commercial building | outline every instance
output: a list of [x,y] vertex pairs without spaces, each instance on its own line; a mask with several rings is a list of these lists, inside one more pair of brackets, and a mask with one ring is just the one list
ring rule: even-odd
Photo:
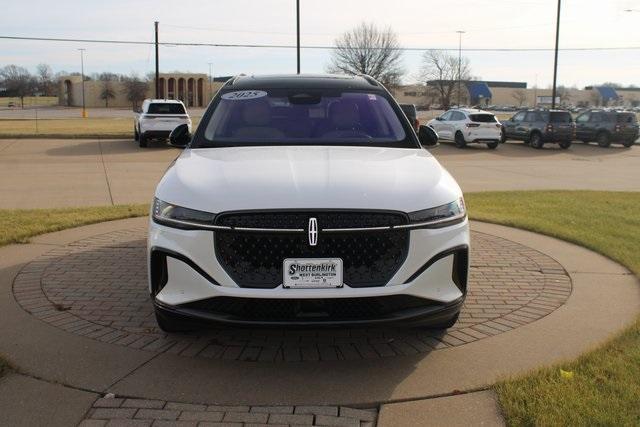
[[[552,94],[552,89],[529,88],[526,82],[486,81],[467,81],[461,83],[461,103],[468,105],[486,106],[491,105],[515,106],[517,107],[546,106],[551,104]],[[557,92],[557,105],[572,105],[585,107],[594,106],[614,106],[621,105],[631,107],[640,106],[640,88],[615,88],[607,86],[588,86],[583,89],[571,88],[560,88]],[[392,92],[398,101],[402,103],[409,103],[423,107],[427,107],[440,104],[440,98],[436,88],[441,84],[453,84],[453,94],[451,98],[451,104],[457,104],[457,82],[448,82],[430,81],[425,84],[402,86],[393,89]]]
[[[189,107],[205,107],[219,88],[223,85],[227,78],[217,78],[210,82],[209,78],[206,74],[188,73],[160,73],[159,78],[159,98],[174,99],[182,100]],[[132,107],[132,102],[128,100],[126,87],[124,82],[117,80],[113,81],[85,80],[84,87],[85,107]],[[82,77],[75,75],[61,77],[59,83],[60,87],[59,94],[59,105],[77,107],[82,106]],[[154,79],[147,83],[147,90],[145,98],[155,98],[155,90]],[[103,96],[108,88],[112,97]]]

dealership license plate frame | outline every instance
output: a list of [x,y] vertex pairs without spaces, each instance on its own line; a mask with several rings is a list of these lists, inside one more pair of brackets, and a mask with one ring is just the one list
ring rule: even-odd
[[[340,258],[288,258],[283,260],[283,288],[290,289],[337,289],[344,287],[343,278],[343,260]],[[303,265],[318,265],[326,263],[336,265],[336,270],[335,274],[325,274],[321,271],[314,272],[312,271],[296,275],[289,274],[289,268],[295,263]]]

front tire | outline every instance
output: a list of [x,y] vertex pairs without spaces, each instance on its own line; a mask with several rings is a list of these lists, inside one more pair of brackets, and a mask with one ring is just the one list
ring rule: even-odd
[[455,135],[455,140],[454,138],[455,146],[460,149],[465,148],[466,144],[466,139],[465,141],[464,136],[461,132],[457,132]]
[[497,141],[493,142],[487,143],[487,147],[490,149],[496,149],[498,147],[499,143],[500,142]]
[[541,134],[537,132],[535,132],[530,135],[529,142],[530,146],[536,149],[542,149],[544,145]]
[[501,143],[505,143],[507,140],[505,127],[504,129],[504,126],[501,130],[501,137],[500,141]]
[[137,129],[138,128],[134,126],[134,141],[139,141],[139,133]]
[[635,143],[635,139],[630,139],[623,141],[623,143],[622,143],[624,147],[628,148],[632,147]]
[[559,146],[563,149],[567,149],[571,147],[572,143],[572,141],[568,140],[564,141],[561,141],[559,144]]
[[144,133],[140,133],[139,136],[138,140],[139,144],[139,147],[144,148],[145,148],[148,146],[147,139],[146,135]]
[[596,141],[600,147],[605,148],[610,147],[611,143],[608,133],[604,132],[600,132],[597,136]]

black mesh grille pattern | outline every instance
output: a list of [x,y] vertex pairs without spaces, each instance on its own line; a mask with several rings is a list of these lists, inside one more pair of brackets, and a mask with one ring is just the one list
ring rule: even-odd
[[369,320],[378,319],[397,314],[403,310],[426,307],[435,304],[430,301],[416,297],[405,295],[394,295],[380,297],[318,299],[256,299],[232,297],[218,297],[187,304],[183,307],[220,315],[231,316],[239,320],[280,322],[295,321],[322,321]]
[[[274,288],[282,283],[282,265],[285,258],[341,258],[343,262],[343,280],[348,286],[355,287],[384,286],[406,260],[409,240],[409,230],[394,230],[377,232],[365,232],[319,233],[317,246],[309,246],[307,233],[276,233],[221,231],[215,232],[215,246],[217,259],[234,281],[241,287],[262,288]],[[406,216],[400,213],[356,212],[322,212],[278,212],[221,214],[215,224],[238,227],[301,229],[307,230],[309,217],[317,218],[319,228],[343,228],[372,227],[407,224]]]

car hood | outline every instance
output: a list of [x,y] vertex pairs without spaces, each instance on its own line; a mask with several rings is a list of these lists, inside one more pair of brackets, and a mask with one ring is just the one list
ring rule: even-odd
[[156,191],[156,197],[172,204],[215,213],[234,210],[267,209],[317,209],[321,208],[384,209],[409,212],[441,205],[455,200],[461,193],[457,183],[427,150],[414,149],[365,147],[295,146],[269,146],[265,147],[240,147],[197,149],[186,149],[167,170]]

